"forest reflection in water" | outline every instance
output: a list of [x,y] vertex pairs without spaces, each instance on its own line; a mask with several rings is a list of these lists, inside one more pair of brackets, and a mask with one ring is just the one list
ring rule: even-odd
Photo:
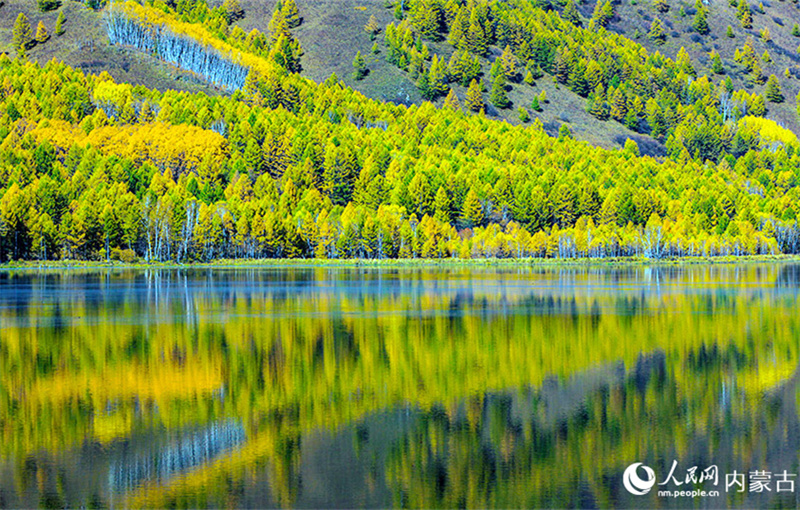
[[[0,507],[126,506],[461,507],[695,507],[698,500],[631,495],[622,487],[622,473],[632,462],[644,462],[663,477],[676,459],[681,469],[718,465],[720,473],[757,470],[798,472],[797,367],[800,269],[791,263],[613,268],[233,268],[0,272]],[[727,493],[722,485],[721,496],[698,502],[707,507],[796,505],[796,493]]]

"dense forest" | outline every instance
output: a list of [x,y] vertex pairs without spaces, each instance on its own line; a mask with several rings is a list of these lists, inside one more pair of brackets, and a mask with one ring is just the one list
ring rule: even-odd
[[[765,93],[734,89],[729,79],[699,75],[684,51],[674,61],[603,29],[602,12],[587,22],[570,16],[572,1],[558,9],[548,3],[420,0],[392,4],[399,20],[385,28],[386,58],[410,73],[427,97],[448,96],[442,108],[429,103],[409,107],[368,99],[333,76],[319,85],[301,76],[303,51],[292,32],[303,21],[294,0],[278,3],[268,33],[245,32],[232,23],[244,14],[235,0],[213,8],[203,0],[174,2],[115,2],[101,8],[109,40],[197,74],[221,90],[219,95],[156,90],[114,81],[108,73],[86,74],[54,60],[42,66],[26,60],[25,50],[38,43],[24,14],[13,27],[18,55],[0,55],[0,261],[65,259],[190,262],[224,258],[568,257],[733,255],[797,252],[798,140],[792,132],[765,118],[771,101],[782,100],[778,78],[765,80],[752,65],[753,80]],[[584,97],[591,112],[665,141],[669,157],[659,160],[642,155],[632,139],[620,150],[604,150],[573,139],[566,126],[553,138],[538,121],[517,125],[490,119],[481,113],[487,101],[500,107],[507,86],[524,86],[548,76]],[[426,41],[447,41],[457,49],[449,61],[429,50]],[[487,77],[478,68],[492,47],[499,52]],[[456,83],[470,85],[466,97],[459,98],[450,86]],[[740,56],[744,62],[756,62],[746,41]],[[356,58],[355,73],[367,72]],[[375,35],[381,27],[364,27]]]

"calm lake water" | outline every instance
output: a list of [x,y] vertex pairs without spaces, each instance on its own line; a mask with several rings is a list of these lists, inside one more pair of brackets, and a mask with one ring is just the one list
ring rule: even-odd
[[[0,272],[0,507],[448,507],[795,507],[800,499],[800,428],[797,403],[800,338],[800,265],[752,265],[603,269],[397,269],[317,268]],[[638,461],[652,469],[657,483],[645,496],[632,494],[622,481],[627,467]],[[718,490],[719,496],[667,498],[658,490]],[[648,472],[641,466],[630,479],[634,489],[647,485]],[[725,483],[744,473],[743,486]]]

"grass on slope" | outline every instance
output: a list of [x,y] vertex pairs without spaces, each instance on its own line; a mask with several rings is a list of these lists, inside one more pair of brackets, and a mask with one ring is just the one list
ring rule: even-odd
[[[325,81],[333,72],[347,84],[374,99],[407,104],[423,102],[421,96],[407,74],[385,60],[386,49],[382,31],[376,38],[380,52],[377,56],[370,53],[373,43],[363,28],[372,14],[376,17],[381,28],[394,21],[393,10],[384,7],[384,0],[296,0],[304,21],[294,32],[304,50],[302,74],[317,82]],[[487,104],[487,115],[520,125],[518,107],[526,107],[532,119],[538,117],[551,135],[557,134],[560,126],[566,123],[575,138],[606,148],[622,147],[628,138],[636,139],[642,153],[656,155],[664,154],[663,145],[647,136],[635,133],[618,123],[600,121],[586,112],[586,101],[564,87],[557,87],[547,74],[532,87],[523,83],[513,84],[508,94],[513,104],[510,108],[501,111]],[[239,24],[246,33],[255,28],[266,32],[277,0],[239,0],[247,15]],[[367,59],[370,72],[362,81],[356,81],[352,76],[352,60],[358,50]],[[544,88],[549,101],[538,114],[530,108],[532,100]],[[447,43],[428,43],[431,51],[449,59],[454,50]],[[484,80],[489,87],[489,70],[493,59],[500,54],[501,48],[493,48],[493,55],[484,62]],[[466,88],[452,84],[463,104]],[[488,102],[488,91],[483,98]],[[441,98],[437,104],[444,104]]]
[[[651,0],[625,0],[615,5],[617,13],[609,28],[643,45],[650,52],[658,51],[674,59],[682,45],[688,51],[698,73],[713,76],[716,81],[723,77],[712,74],[709,53],[713,50],[718,52],[722,58],[726,73],[733,81],[735,88],[762,93],[765,85],[752,86],[747,82],[745,69],[734,61],[735,49],[743,47],[749,35],[754,42],[754,50],[760,58],[766,49],[772,58],[772,63],[760,62],[765,78],[774,73],[779,79],[785,99],[782,104],[767,103],[768,117],[796,133],[800,133],[800,126],[796,109],[796,97],[800,89],[800,38],[791,35],[793,25],[800,22],[800,4],[787,0],[775,0],[763,1],[764,13],[759,10],[759,2],[751,1],[750,5],[753,16],[753,29],[744,29],[736,17],[736,8],[729,5],[728,0],[712,0],[706,3],[709,12],[708,21],[710,33],[703,36],[691,28],[696,11],[693,1],[670,1],[670,10],[666,13],[657,12]],[[664,22],[668,36],[665,45],[656,46],[647,36],[652,20],[657,16]],[[583,4],[581,12],[589,19],[595,2]],[[764,28],[769,30],[771,38],[768,42],[762,41],[760,34]],[[725,34],[729,25],[735,37],[730,38]],[[793,77],[787,78],[784,74],[787,67]],[[681,17],[680,10],[682,6],[686,15]],[[637,29],[641,36],[635,38]]]
[[[117,81],[143,85],[160,90],[175,89],[195,92],[202,91],[211,94],[217,93],[214,89],[193,74],[164,63],[142,53],[110,45],[102,24],[101,13],[96,12],[75,1],[63,0],[59,9],[44,13],[39,10],[35,0],[0,0],[0,53],[6,52],[13,58],[17,54],[12,45],[12,29],[20,11],[28,17],[34,34],[39,21],[43,21],[51,37],[42,44],[38,44],[28,51],[28,58],[43,64],[55,58],[87,73],[97,74],[107,70]],[[58,36],[53,34],[59,11],[63,11],[66,19],[64,35]]]

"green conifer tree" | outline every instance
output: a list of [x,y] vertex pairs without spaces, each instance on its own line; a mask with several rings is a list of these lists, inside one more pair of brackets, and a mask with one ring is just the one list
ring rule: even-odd
[[722,61],[720,56],[718,52],[712,52],[712,71],[716,74],[724,74],[724,69]]
[[778,78],[773,74],[769,76],[767,81],[764,94],[766,99],[771,102],[775,103],[779,103],[783,102],[784,98]]
[[12,31],[12,39],[14,48],[15,48],[20,56],[24,56],[27,49],[31,42],[32,36],[32,29],[29,21],[27,17],[24,13],[20,13],[17,18]]
[[649,37],[655,44],[660,45],[664,44],[666,41],[666,34],[662,23],[659,18],[654,18],[651,25],[648,35]]
[[448,94],[445,99],[444,104],[444,108],[447,108],[455,110],[460,110],[461,106],[458,97],[453,89],[451,88]]
[[352,63],[354,70],[353,77],[357,80],[361,80],[367,75],[369,71],[365,60],[359,51],[358,51]]
[[474,112],[479,112],[483,111],[485,105],[484,104],[482,93],[482,88],[477,79],[473,79],[468,88],[465,99],[465,104],[468,109]]
[[576,6],[574,0],[568,0],[564,8],[562,15],[563,18],[577,26],[582,26],[582,21],[580,15]]
[[434,214],[434,218],[439,221],[445,223],[450,223],[451,219],[451,201],[445,189],[441,185],[437,191],[433,202]]
[[64,10],[60,11],[54,29],[54,33],[58,36],[62,36],[65,32],[64,26],[65,21]]
[[500,74],[495,79],[490,94],[490,102],[495,106],[502,109],[507,108],[510,104],[505,88],[506,86],[506,80],[504,75]]
[[296,4],[295,0],[283,0],[283,4],[281,9],[283,17],[289,29],[299,27],[302,21],[300,15],[299,10]]
[[707,18],[707,10],[701,5],[697,10],[693,22],[693,27],[699,34],[706,35],[710,31]]
[[484,219],[484,214],[482,205],[474,188],[470,188],[464,200],[461,212],[461,221],[465,226],[470,227],[480,226]]
[[747,0],[739,0],[737,8],[737,17],[740,21],[743,28],[752,28],[752,24],[753,20],[751,11]]

